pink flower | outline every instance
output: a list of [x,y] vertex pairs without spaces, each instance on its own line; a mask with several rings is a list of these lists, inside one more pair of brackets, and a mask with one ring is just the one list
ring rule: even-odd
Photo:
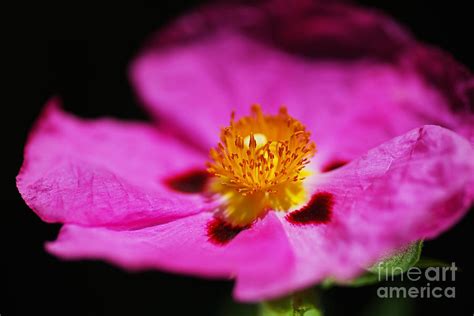
[[[227,4],[204,8],[183,18],[157,35],[132,64],[131,75],[140,98],[161,124],[157,126],[142,122],[123,122],[111,119],[83,120],[61,111],[58,99],[51,99],[31,134],[25,150],[25,160],[16,182],[25,201],[44,221],[65,223],[57,240],[46,244],[47,251],[64,259],[103,259],[130,270],[158,269],[207,277],[232,278],[236,280],[235,298],[246,301],[268,299],[315,284],[329,277],[345,280],[355,277],[384,254],[416,240],[433,238],[454,225],[468,209],[474,198],[474,123],[473,109],[474,81],[470,73],[444,53],[416,42],[407,32],[380,13],[339,4],[295,0],[291,6],[274,1],[251,6]],[[255,102],[263,105],[254,107],[250,115],[248,109]],[[233,110],[236,114],[229,127],[229,119]],[[278,110],[285,103],[288,112]]]

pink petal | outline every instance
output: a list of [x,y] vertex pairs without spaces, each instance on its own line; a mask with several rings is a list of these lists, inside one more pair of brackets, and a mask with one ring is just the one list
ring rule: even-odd
[[[269,287],[261,290],[260,295],[275,295],[314,284],[328,277],[344,280],[354,277],[383,256],[400,247],[414,241],[433,238],[454,225],[468,210],[474,199],[474,150],[466,140],[447,130],[436,126],[424,126],[383,144],[346,166],[331,173],[321,174],[314,188],[315,192],[325,192],[333,195],[334,201],[329,224],[300,224],[283,220],[283,224],[293,247],[296,265],[292,267]],[[246,297],[246,289],[241,288],[240,296]]]
[[434,126],[425,126],[393,139],[370,151],[359,159],[336,171],[320,175],[314,188],[315,192],[328,192],[334,196],[334,203],[329,222],[321,224],[301,224],[288,222],[285,217],[278,218],[272,212],[249,228],[242,231],[226,244],[215,243],[209,235],[209,227],[213,220],[212,213],[202,213],[160,225],[137,230],[114,230],[66,225],[61,232],[58,240],[47,245],[48,251],[65,259],[104,259],[128,269],[156,268],[176,272],[204,276],[236,278],[235,297],[244,301],[257,301],[276,297],[316,283],[328,277],[332,277],[344,280],[355,276],[376,260],[396,248],[419,239],[432,238],[452,226],[467,210],[474,197],[474,150],[466,140],[443,128]]
[[226,245],[217,245],[208,238],[208,225],[213,219],[213,215],[209,213],[203,213],[152,227],[135,230],[111,230],[104,228],[90,228],[72,225],[64,225],[57,240],[47,244],[47,250],[56,255],[66,259],[78,259],[82,258],[97,259],[103,259],[130,270],[156,268],[174,272],[191,274],[200,276],[236,278],[241,285],[249,289],[257,289],[266,284],[271,280],[278,279],[278,275],[291,265],[293,257],[285,233],[279,220],[273,213],[268,214],[265,218],[253,224],[251,228],[244,230]]
[[[445,55],[417,43],[403,30],[386,17],[376,12],[354,8],[346,5],[297,1],[294,6],[282,5],[277,1],[268,1],[260,6],[217,6],[207,8],[185,17],[157,36],[131,66],[131,75],[138,94],[153,114],[179,126],[182,135],[194,135],[192,140],[207,148],[216,144],[220,127],[228,124],[231,111],[236,108],[238,116],[247,113],[251,103],[261,103],[266,111],[273,112],[283,103],[288,107],[289,113],[302,121],[313,131],[314,139],[319,147],[318,163],[322,165],[336,159],[351,160],[387,140],[424,124],[436,124],[455,130],[474,141],[474,117],[466,112],[472,103],[473,80],[471,75]],[[189,111],[190,107],[198,109],[192,113],[192,125]],[[424,51],[429,60],[420,57]],[[437,65],[430,71],[428,65]]]
[[58,100],[53,100],[49,103],[30,136],[25,151],[25,159],[17,180],[17,185],[25,201],[43,220],[50,222],[59,222],[95,226],[138,227],[167,221],[197,213],[210,208],[209,203],[199,194],[185,194],[172,191],[165,183],[169,176],[198,168],[202,169],[206,160],[206,156],[199,154],[144,123],[126,123],[110,119],[86,120],[75,118],[59,109]]

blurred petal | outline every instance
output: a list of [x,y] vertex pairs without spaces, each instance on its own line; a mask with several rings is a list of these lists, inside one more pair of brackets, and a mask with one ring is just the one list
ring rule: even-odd
[[[453,103],[472,104],[472,98],[465,97],[473,90],[466,85],[473,78],[468,72],[450,70],[451,76],[445,76],[455,63],[445,56],[415,42],[407,33],[388,18],[377,12],[344,5],[317,1],[298,1],[293,5],[282,6],[279,1],[263,1],[260,6],[226,5],[209,7],[183,18],[155,37],[131,66],[131,76],[137,92],[153,115],[178,126],[183,136],[207,149],[217,142],[220,127],[228,124],[231,111],[235,109],[238,116],[246,114],[251,103],[261,103],[265,111],[274,113],[282,103],[287,106],[291,115],[305,123],[312,131],[319,148],[318,163],[322,165],[336,159],[351,160],[387,140],[424,124],[436,124],[455,130],[470,138],[473,132],[473,116],[463,107]],[[419,57],[422,50],[431,57],[428,62]],[[459,94],[455,102],[450,87],[456,87]],[[436,65],[436,71],[429,72],[427,65]],[[189,107],[194,109],[191,122]]]

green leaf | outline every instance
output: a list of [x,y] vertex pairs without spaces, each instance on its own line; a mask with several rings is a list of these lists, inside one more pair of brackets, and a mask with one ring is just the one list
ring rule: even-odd
[[365,286],[377,283],[379,282],[377,274],[370,272],[366,272],[358,277],[349,281],[339,281],[331,278],[325,279],[321,285],[322,289],[328,289],[332,287],[337,285],[341,286],[358,287]]
[[419,268],[424,269],[430,267],[449,267],[452,265],[451,264],[437,259],[427,258],[420,258],[420,259],[415,266]]
[[316,296],[314,290],[307,290],[305,291],[299,292],[289,296],[279,299],[260,303],[260,307],[259,314],[261,316],[322,316],[322,312],[316,307]]
[[380,276],[392,276],[404,273],[410,268],[416,265],[416,264],[420,259],[421,254],[423,245],[423,241],[418,241],[400,250],[395,254],[387,258],[380,261],[367,270],[371,272],[376,274]]
[[405,272],[410,268],[414,266],[419,262],[423,244],[423,241],[419,241],[409,245],[395,253],[395,254],[379,261],[371,267],[367,269],[367,272],[352,280],[344,282],[332,279],[327,279],[322,283],[322,287],[326,289],[336,285],[355,287],[359,287],[374,284],[386,279],[386,278],[401,274]]

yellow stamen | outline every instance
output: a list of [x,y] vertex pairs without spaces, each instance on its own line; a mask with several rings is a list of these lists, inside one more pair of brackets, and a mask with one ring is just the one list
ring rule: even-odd
[[266,210],[271,209],[279,211],[287,211],[292,207],[304,201],[306,197],[302,183],[308,172],[304,169],[316,151],[316,146],[310,139],[310,134],[302,123],[288,115],[286,108],[282,107],[277,115],[264,115],[259,105],[254,105],[251,109],[251,114],[235,121],[235,114],[231,116],[230,126],[222,129],[219,142],[216,148],[211,149],[211,156],[212,160],[208,165],[208,171],[216,177],[211,186],[211,191],[221,195],[225,202],[220,212],[224,219],[234,225],[240,226],[249,224]]

